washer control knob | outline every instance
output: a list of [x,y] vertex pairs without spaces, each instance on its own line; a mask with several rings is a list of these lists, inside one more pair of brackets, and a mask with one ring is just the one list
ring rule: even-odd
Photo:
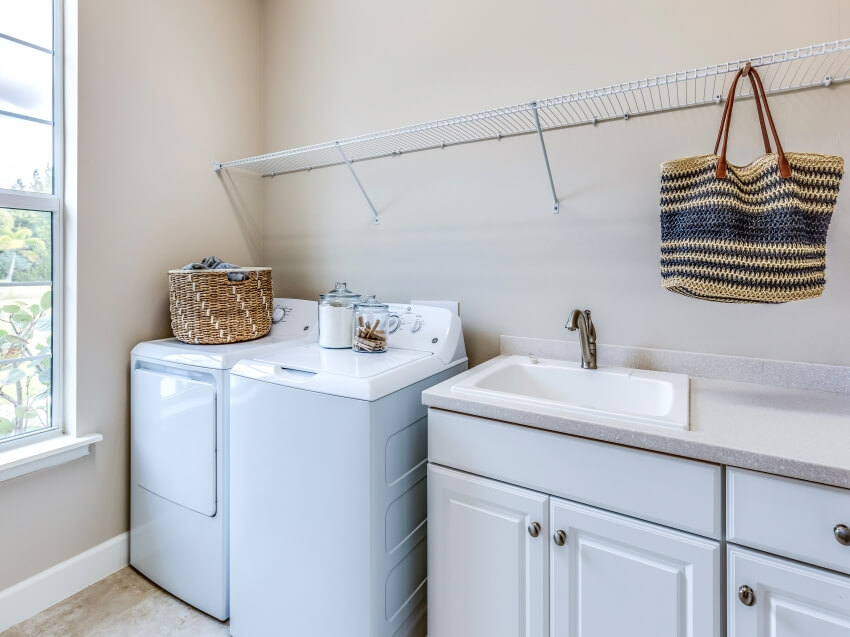
[[396,314],[390,314],[388,321],[388,328],[387,330],[389,334],[395,333],[398,329],[401,323],[400,317]]
[[423,323],[422,320],[417,318],[413,323],[411,326],[411,333],[417,333],[421,328]]

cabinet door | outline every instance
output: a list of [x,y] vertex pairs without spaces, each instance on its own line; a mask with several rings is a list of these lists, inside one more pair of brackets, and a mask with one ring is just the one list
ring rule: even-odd
[[550,512],[550,585],[551,637],[595,637],[621,635],[645,635],[655,637],[716,637],[721,634],[720,601],[720,547],[718,542],[551,497]]
[[[727,604],[729,619],[728,637],[850,637],[850,577],[729,545],[728,553],[728,569]],[[742,586],[750,587],[745,591],[738,592]]]
[[547,496],[542,494],[429,464],[428,474],[428,637],[548,637],[547,607],[548,597],[546,572],[548,552]]

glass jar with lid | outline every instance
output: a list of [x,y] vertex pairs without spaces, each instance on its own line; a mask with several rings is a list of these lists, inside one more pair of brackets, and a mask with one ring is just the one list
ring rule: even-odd
[[362,301],[354,305],[354,312],[353,333],[351,337],[353,351],[375,353],[384,352],[387,348],[387,327],[389,320],[389,305],[377,302],[375,295],[369,295]]
[[354,313],[354,305],[360,300],[361,296],[348,290],[346,282],[337,282],[334,289],[319,296],[319,345],[326,348],[350,348],[352,343],[351,336]]

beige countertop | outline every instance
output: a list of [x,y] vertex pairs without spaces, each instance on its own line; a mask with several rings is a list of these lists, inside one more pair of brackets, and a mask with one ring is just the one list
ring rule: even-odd
[[[771,385],[720,378],[690,377],[690,430],[682,431],[655,426],[624,423],[611,419],[569,416],[551,407],[522,405],[505,399],[464,395],[452,391],[452,384],[497,362],[503,355],[424,391],[423,402],[430,407],[468,414],[540,429],[721,464],[744,468],[836,486],[850,488],[850,394],[803,389],[789,385],[807,385],[792,371],[787,375],[793,380],[782,385]],[[799,364],[803,373],[842,375],[847,369]],[[735,358],[680,354],[684,357],[721,360],[725,367],[734,367]],[[681,372],[684,365],[671,364],[665,371]],[[526,339],[520,348],[527,351],[532,349]],[[550,347],[537,347],[543,357]],[[512,353],[503,341],[502,352]],[[764,365],[769,368],[774,363],[769,361]]]

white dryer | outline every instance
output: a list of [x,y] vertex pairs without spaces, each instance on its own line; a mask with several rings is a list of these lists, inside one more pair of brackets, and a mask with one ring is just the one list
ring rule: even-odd
[[231,634],[235,637],[401,637],[426,635],[426,514],[427,412],[420,399],[423,390],[467,369],[467,360],[458,312],[427,305],[391,305],[389,312],[399,318],[397,329],[388,335],[388,349],[384,354],[324,349],[317,344],[264,351],[259,357],[236,364],[231,373],[231,601]]
[[229,457],[229,370],[238,360],[267,350],[317,341],[317,302],[292,299],[275,299],[275,322],[268,336],[247,342],[219,345],[190,345],[172,338],[140,343],[131,352],[131,496],[130,563],[143,574],[179,598],[222,621],[229,616]]

